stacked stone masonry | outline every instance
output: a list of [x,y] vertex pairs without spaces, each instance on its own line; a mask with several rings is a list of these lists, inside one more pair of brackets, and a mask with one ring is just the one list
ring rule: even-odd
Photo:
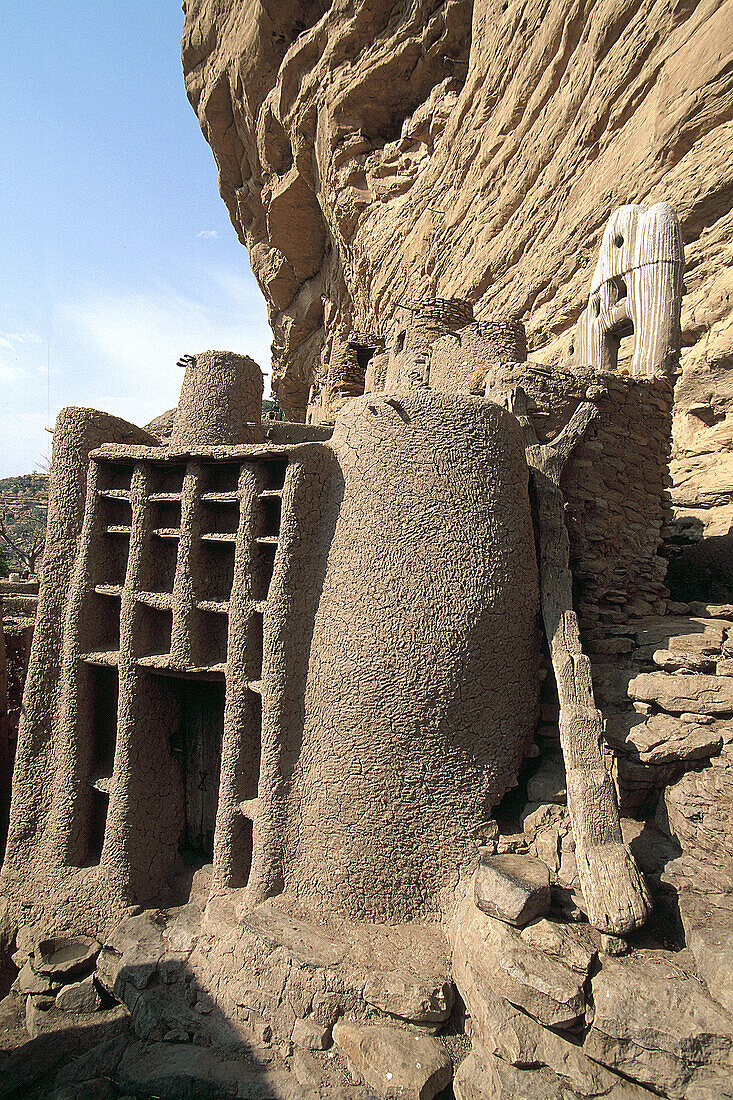
[[598,402],[599,416],[570,458],[560,483],[567,503],[567,517],[576,594],[576,607],[586,630],[653,613],[663,613],[668,593],[664,583],[667,562],[660,554],[664,531],[670,519],[668,464],[671,440],[672,385],[665,377],[642,382],[608,374],[599,380],[607,392]]

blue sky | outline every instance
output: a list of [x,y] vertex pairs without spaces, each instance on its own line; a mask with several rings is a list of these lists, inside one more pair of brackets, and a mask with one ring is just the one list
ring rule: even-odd
[[216,165],[185,95],[180,62],[181,0],[24,0],[0,6],[0,477],[31,471],[49,455],[51,436],[44,430],[64,405],[85,405],[109,411],[141,424],[176,403],[183,372],[175,364],[179,355],[218,346],[249,354],[268,371],[270,335],[263,300],[218,192]]

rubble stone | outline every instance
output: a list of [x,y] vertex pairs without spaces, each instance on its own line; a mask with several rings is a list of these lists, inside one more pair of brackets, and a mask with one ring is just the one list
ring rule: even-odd
[[96,1012],[102,1005],[101,997],[92,975],[81,981],[66,985],[61,989],[56,998],[55,1004],[58,1009],[69,1013],[89,1013]]
[[345,1056],[353,1075],[362,1079],[382,1097],[403,1097],[407,1100],[431,1100],[450,1083],[452,1076],[452,1064],[446,1050],[437,1040],[393,1027],[377,1024],[362,1024],[339,1021],[333,1028],[333,1041]]
[[475,877],[475,902],[479,909],[491,916],[515,926],[519,928],[549,911],[551,901],[549,869],[541,861],[530,856],[514,855],[495,855],[483,851]]

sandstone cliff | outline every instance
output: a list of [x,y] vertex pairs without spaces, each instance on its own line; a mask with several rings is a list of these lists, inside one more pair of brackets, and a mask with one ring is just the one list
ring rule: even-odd
[[676,502],[694,530],[725,534],[733,518],[733,335],[733,157],[733,3],[729,0],[548,0],[306,0],[186,0],[182,55],[187,91],[218,164],[221,192],[268,303],[274,335],[273,388],[290,416],[302,415],[311,378],[322,371],[335,335],[365,321],[389,335],[396,304],[432,294],[470,298],[479,318],[519,317],[526,323],[532,358],[561,362],[587,294],[600,235],[611,210],[624,203],[669,200],[681,217],[687,260],[683,323],[683,373],[678,384],[674,470]]

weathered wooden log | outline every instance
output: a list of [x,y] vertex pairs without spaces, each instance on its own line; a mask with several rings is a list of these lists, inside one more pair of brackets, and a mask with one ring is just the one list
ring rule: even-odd
[[[560,739],[566,767],[568,805],[575,841],[578,873],[591,924],[603,932],[621,936],[644,924],[651,904],[647,886],[634,858],[623,843],[614,788],[600,749],[604,721],[594,702],[590,661],[582,650],[577,616],[572,604],[572,575],[569,565],[569,540],[564,519],[564,501],[559,482],[563,467],[598,412],[593,400],[583,401],[561,433],[547,445],[540,445],[527,415],[525,394],[519,387],[508,395],[508,406],[522,426],[538,512],[541,608],[557,684],[560,707]],[[589,391],[590,398],[602,395]]]

